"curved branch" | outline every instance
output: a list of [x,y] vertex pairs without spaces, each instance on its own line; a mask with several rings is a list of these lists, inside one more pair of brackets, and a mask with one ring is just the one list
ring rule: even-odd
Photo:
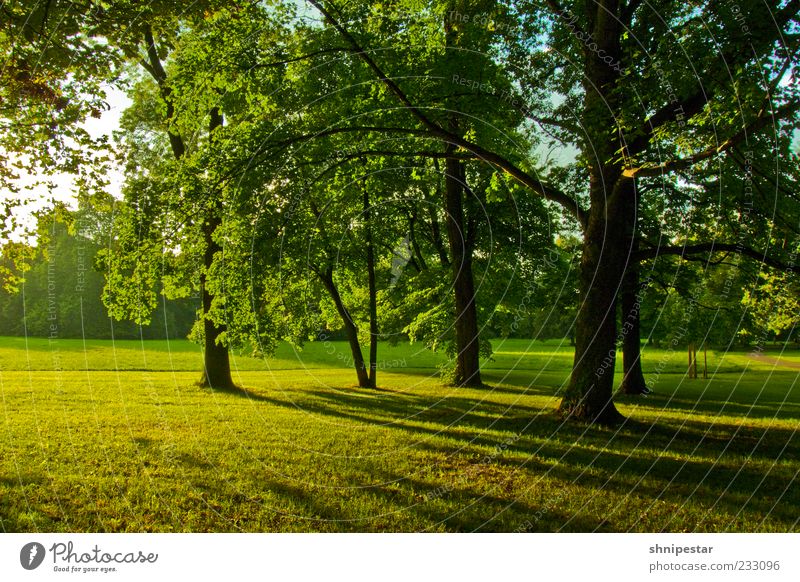
[[[167,125],[171,124],[175,113],[174,105],[171,96],[172,91],[167,82],[167,76],[160,59],[154,38],[151,26],[149,24],[144,27],[144,38],[149,62],[143,61],[142,63],[146,71],[151,75],[158,85],[161,96],[167,108],[166,117]],[[185,153],[185,144],[181,136],[170,129],[167,130],[171,148],[176,159],[180,159]]]
[[330,12],[324,8],[320,0],[308,0],[342,36],[353,48],[353,52],[363,60],[376,76],[403,105],[428,131],[430,136],[445,142],[462,148],[474,154],[479,158],[510,175],[516,180],[544,198],[558,203],[573,215],[585,229],[587,222],[587,215],[576,199],[554,188],[544,184],[502,156],[487,150],[445,129],[430,119],[418,108],[410,100],[401,89],[381,68],[359,44],[358,42]]
[[[645,120],[634,134],[638,136],[629,142],[626,147],[629,156],[634,156],[645,151],[656,130],[670,122],[681,121],[685,123],[703,110],[707,102],[712,99],[719,87],[709,87],[701,82],[699,89],[694,93],[689,95],[680,101],[667,103],[659,110]],[[799,47],[794,47],[788,54],[783,68],[773,79],[767,92],[768,97],[772,96],[788,69],[794,61],[794,55]],[[797,11],[800,6],[800,0],[792,0],[778,15],[779,28],[783,28]],[[741,53],[740,47],[736,46],[721,55],[722,60],[727,63],[733,61],[736,55]],[[791,39],[792,35],[787,34],[782,36]],[[636,1],[631,0],[631,6]]]
[[333,47],[326,49],[322,49],[300,56],[291,58],[287,58],[283,60],[266,63],[257,63],[251,66],[255,69],[275,67],[300,61],[321,55],[342,52],[351,53],[355,51],[350,47]]
[[781,107],[772,111],[770,116],[765,115],[766,110],[762,109],[752,123],[717,146],[711,147],[685,158],[667,161],[659,164],[626,169],[622,174],[627,177],[653,177],[660,176],[666,173],[688,168],[699,162],[713,157],[724,152],[743,141],[750,135],[760,130],[771,122],[784,119],[800,110],[800,101],[788,103]]
[[722,252],[733,253],[746,256],[771,267],[783,270],[794,270],[793,265],[784,263],[752,248],[739,244],[715,243],[714,242],[680,246],[660,246],[632,253],[632,259],[636,261],[642,261],[668,255],[679,256],[684,259],[693,254]]

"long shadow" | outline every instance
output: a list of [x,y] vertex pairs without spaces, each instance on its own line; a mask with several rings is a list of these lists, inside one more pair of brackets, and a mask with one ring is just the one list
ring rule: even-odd
[[[440,436],[475,444],[497,445],[491,436],[468,435],[459,429],[468,428],[498,431],[530,438],[559,439],[574,442],[592,440],[599,444],[614,442],[619,446],[633,448],[645,446],[651,441],[660,439],[671,451],[692,454],[716,444],[725,448],[727,453],[754,455],[775,460],[794,435],[794,431],[775,427],[768,429],[769,438],[759,444],[758,440],[766,429],[756,431],[721,422],[693,421],[690,415],[679,421],[665,418],[653,424],[630,420],[617,430],[562,423],[547,411],[537,407],[499,403],[490,400],[478,401],[472,398],[447,396],[439,398],[387,392],[371,398],[372,392],[350,393],[339,391],[304,391],[313,399],[292,402],[255,394],[254,399],[282,407],[379,426],[389,426],[405,431]],[[518,442],[510,447],[523,450]]]
[[[453,488],[447,492],[447,504],[436,504],[427,499],[419,499],[418,492],[428,490],[430,485],[406,476],[399,476],[384,469],[377,469],[371,473],[377,484],[331,491],[320,490],[273,478],[264,479],[263,488],[286,500],[285,509],[274,510],[306,531],[398,531],[421,530],[435,530],[441,528],[453,532],[488,531],[511,531],[528,516],[534,515],[538,508],[492,494],[472,491],[465,487]],[[351,509],[357,505],[345,502],[353,496],[357,500],[364,496],[381,499],[381,503],[371,505],[378,513],[371,515]],[[597,524],[583,523],[579,521],[576,529],[593,527]],[[407,521],[415,524],[412,529],[402,524]],[[407,512],[410,516],[408,520],[398,515]],[[223,497],[225,492],[214,491],[216,496]],[[393,489],[390,484],[399,484]],[[554,527],[543,531],[554,531]]]
[[[298,392],[303,399],[295,403],[246,390],[220,393],[353,422],[390,427],[416,434],[438,435],[460,443],[459,447],[431,439],[413,445],[453,460],[455,470],[476,463],[504,465],[518,472],[525,485],[535,486],[537,478],[545,476],[599,491],[613,492],[621,498],[630,495],[682,505],[690,495],[711,511],[713,506],[732,515],[742,512],[764,515],[772,513],[772,523],[792,530],[800,501],[800,489],[792,487],[794,466],[777,467],[774,474],[765,475],[763,470],[724,462],[733,455],[750,456],[755,460],[773,460],[797,453],[799,435],[787,428],[744,433],[734,424],[674,420],[653,424],[629,421],[618,430],[562,424],[555,417],[536,407],[513,405],[455,395],[441,398],[403,393],[360,391],[350,393],[319,390]],[[383,478],[400,480],[406,485],[398,492],[382,487],[365,487],[365,494],[382,497],[390,510],[416,512],[432,527],[438,524],[449,531],[512,531],[527,520],[531,531],[608,531],[616,527],[614,519],[591,518],[576,511],[576,516],[548,506],[546,519],[525,518],[539,514],[540,507],[497,494],[476,492],[461,484],[448,492],[450,503],[414,503],[412,493],[430,491],[431,485],[418,478],[386,474]],[[301,521],[309,524],[307,530],[376,531],[404,521],[372,518],[349,508],[347,493],[322,493],[282,480],[265,478],[262,487],[273,491],[299,514],[296,519],[287,516],[294,528]],[[499,445],[506,434],[510,440],[503,449],[486,460],[485,449]],[[675,456],[685,455],[687,459],[664,457],[660,450]],[[214,491],[215,496],[224,501],[226,491]],[[4,521],[2,526],[15,528],[14,521]],[[766,432],[767,440],[759,446],[758,439]],[[489,428],[502,435],[481,433]],[[782,495],[782,503],[774,507],[774,500]],[[3,514],[10,510],[0,505]]]
[[[391,427],[411,433],[442,437],[466,443],[493,446],[498,444],[497,438],[479,433],[488,430],[506,433],[511,437],[526,433],[537,420],[547,413],[540,408],[514,404],[497,403],[489,400],[479,401],[473,398],[446,396],[441,398],[410,395],[393,395],[382,398],[378,402],[342,394],[334,394],[324,391],[311,391],[316,400],[302,405],[305,410],[319,414],[336,416],[363,423]],[[475,429],[473,433],[465,434],[464,428]],[[520,447],[519,443],[512,446]]]
[[[532,395],[547,396],[555,396],[558,391],[556,388],[549,386],[545,379],[540,377],[535,379],[533,383],[529,375],[518,374],[508,375],[498,373],[496,374],[484,374],[483,378],[490,385],[487,389],[488,393],[512,394],[522,396]],[[502,382],[502,386],[497,384]]]
[[781,403],[765,402],[757,402],[753,403],[729,400],[724,401],[701,399],[696,400],[655,394],[646,399],[634,397],[624,396],[616,398],[617,403],[634,404],[640,407],[656,410],[665,410],[672,409],[684,411],[689,413],[721,415],[725,414],[740,416],[744,418],[768,418],[785,419],[800,418],[800,406],[792,402]]
[[[529,450],[529,456],[522,460],[502,454],[488,458],[469,454],[470,450],[455,452],[450,448],[432,443],[419,444],[419,448],[428,450],[445,459],[433,468],[438,474],[451,474],[451,481],[464,486],[471,470],[505,466],[520,480],[535,490],[537,479],[550,478],[580,486],[601,495],[603,491],[616,494],[620,500],[632,495],[642,498],[644,505],[658,499],[678,507],[691,500],[695,515],[707,506],[709,519],[697,525],[702,529],[713,528],[721,510],[725,512],[728,528],[735,527],[736,516],[744,513],[752,524],[754,518],[770,516],[772,526],[792,531],[800,499],[797,491],[789,491],[795,476],[791,470],[772,474],[767,480],[762,469],[718,464],[714,458],[709,460],[662,458],[654,451],[599,451],[595,448],[548,441]],[[559,518],[551,503],[544,502],[547,519],[541,520],[539,514],[529,525],[530,531],[610,531],[615,528],[638,529],[627,520],[614,519],[612,515],[594,519],[575,510],[575,515],[562,512]],[[415,481],[415,491],[427,491],[436,499],[441,491],[428,483]],[[459,496],[464,488],[450,485],[443,494]],[[516,527],[508,527],[506,521],[499,520],[497,530],[516,531]],[[493,501],[508,506],[512,499],[507,498]],[[680,518],[673,527],[685,527]],[[527,508],[532,516],[534,508]],[[780,505],[775,503],[782,496]],[[494,530],[491,526],[482,529]],[[626,509],[620,505],[618,511]]]
[[210,394],[223,395],[228,395],[259,402],[276,403],[275,399],[270,398],[258,393],[243,387],[231,388],[217,388],[197,387],[201,390]]
[[[534,474],[550,474],[559,479],[625,495],[631,494],[683,504],[690,494],[709,507],[716,506],[734,515],[745,509],[750,513],[771,514],[774,520],[791,527],[800,502],[800,490],[791,487],[794,477],[791,466],[777,467],[766,478],[763,467],[748,467],[744,458],[773,464],[779,459],[797,459],[799,433],[783,428],[754,429],[724,422],[711,423],[691,419],[665,419],[652,424],[629,420],[619,430],[613,430],[561,423],[553,416],[536,407],[508,404],[457,396],[422,396],[405,393],[382,392],[370,398],[370,392],[356,393],[317,390],[304,392],[309,398],[295,404],[259,395],[258,400],[311,413],[400,430],[415,434],[442,437],[461,443],[460,447],[441,446],[429,438],[414,445],[448,456],[468,454],[480,458],[486,447],[498,447],[498,436],[481,434],[488,429],[513,436],[502,449],[507,452],[490,460],[524,468]],[[511,452],[524,455],[529,459],[523,462],[509,458]],[[547,461],[533,465],[533,455]],[[461,528],[474,523],[469,521],[452,527]],[[781,496],[783,502],[775,507],[774,500]]]
[[[371,486],[364,489],[368,494],[379,496],[403,512],[409,512],[416,516],[422,516],[427,524],[425,531],[435,531],[440,528],[452,532],[492,532],[496,531],[509,532],[517,530],[520,525],[528,521],[535,521],[534,516],[543,508],[509,497],[504,497],[492,490],[484,492],[471,489],[469,480],[462,479],[457,483],[444,487],[442,482],[433,485],[413,476],[404,475],[399,476],[382,468],[372,472],[378,482],[399,484],[402,489],[391,489],[381,486]],[[533,526],[527,531],[559,531],[560,526],[569,522],[568,516],[551,511],[548,517],[548,523],[539,523],[539,527]],[[568,527],[568,531],[591,531],[600,525],[588,517],[580,516]]]
[[[390,428],[421,436],[446,438],[470,444],[493,446],[497,445],[497,440],[487,436],[482,436],[478,433],[466,434],[462,431],[453,430],[463,426],[483,429],[490,428],[483,417],[483,426],[470,425],[467,421],[462,422],[467,416],[463,413],[455,413],[450,417],[443,416],[435,420],[429,412],[425,419],[408,414],[398,415],[386,414],[382,416],[378,413],[381,409],[377,407],[368,414],[361,414],[340,409],[320,402],[308,401],[293,403],[261,396],[260,400],[280,407],[358,423]],[[536,418],[528,415],[513,417],[506,415],[498,418],[495,429],[515,433],[520,432]],[[430,426],[423,426],[409,422],[427,422]]]
[[[549,386],[554,378],[567,378],[568,374],[562,370],[536,369],[518,369],[507,374],[500,368],[482,369],[482,377],[487,386],[481,390],[500,393],[554,395],[558,390]],[[386,370],[385,374],[397,374],[425,378],[438,377],[437,373],[432,373],[430,368],[403,368],[395,370]],[[500,382],[504,386],[497,386]]]
[[[634,495],[648,499],[666,501],[678,506],[691,500],[709,508],[716,507],[726,511],[732,516],[744,511],[762,516],[768,516],[790,529],[800,506],[800,491],[791,488],[795,478],[794,470],[788,468],[766,475],[762,468],[751,468],[726,464],[722,453],[706,460],[689,457],[682,459],[663,457],[653,451],[633,450],[626,452],[599,450],[594,447],[548,441],[530,449],[530,456],[523,460],[500,455],[491,459],[491,463],[526,472],[533,487],[537,479],[547,477],[588,488],[599,493],[603,491],[613,492],[623,497]],[[419,446],[454,459],[453,450],[433,444],[425,443]]]
[[[555,393],[555,389],[548,386],[548,381],[555,377],[569,377],[561,370],[519,369],[507,375],[501,368],[482,369],[482,378],[487,385],[479,390],[491,391],[506,393],[520,394],[524,392],[548,395]],[[438,373],[433,371],[429,368],[410,368],[393,369],[382,371],[388,375],[397,375],[439,379]],[[505,386],[497,386],[500,382]]]

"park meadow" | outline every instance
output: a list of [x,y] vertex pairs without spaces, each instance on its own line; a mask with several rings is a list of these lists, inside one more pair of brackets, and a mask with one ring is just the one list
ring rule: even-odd
[[4,531],[216,532],[654,532],[796,531],[798,527],[800,448],[800,390],[797,385],[800,354],[790,350],[709,352],[708,380],[688,378],[685,350],[643,348],[645,373],[660,372],[649,397],[620,396],[616,401],[628,420],[617,428],[564,422],[555,414],[560,392],[569,376],[573,352],[566,341],[495,340],[493,359],[483,363],[483,388],[449,387],[436,370],[443,357],[417,344],[381,345],[383,357],[377,389],[357,388],[352,370],[338,355],[347,352],[346,342],[310,342],[300,350],[284,343],[269,360],[233,354],[232,367],[241,391],[215,391],[198,386],[199,347],[184,341],[1,339],[0,344],[0,384],[3,454],[0,464],[0,525]]

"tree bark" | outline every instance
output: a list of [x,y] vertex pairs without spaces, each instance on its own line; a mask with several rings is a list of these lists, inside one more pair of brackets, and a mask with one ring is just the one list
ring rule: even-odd
[[[624,269],[625,257],[623,250],[624,235],[619,232],[622,224],[612,220],[613,213],[593,204],[589,216],[587,228],[584,239],[580,273],[580,306],[576,319],[575,332],[576,347],[572,374],[558,411],[567,419],[604,424],[615,424],[624,420],[612,401],[616,355],[616,299]],[[602,182],[594,181],[593,188],[603,187]]]
[[366,251],[368,282],[369,304],[370,343],[369,352],[369,387],[373,388],[377,386],[376,380],[377,368],[377,356],[379,331],[377,317],[377,291],[375,271],[375,265],[374,246],[372,233],[371,210],[368,190],[364,185],[363,196],[363,210],[366,232]]
[[[446,215],[446,226],[450,250],[455,307],[456,363],[453,382],[460,386],[482,386],[479,357],[479,336],[472,264],[472,249],[467,238],[463,206],[463,198],[465,175],[463,161],[448,156],[446,160],[444,199]],[[451,153],[455,148],[449,144],[446,149]]]
[[640,296],[639,271],[638,264],[631,262],[624,275],[620,297],[622,325],[623,372],[624,376],[620,388],[621,393],[632,395],[647,394],[651,392],[646,385],[641,363]]
[[640,301],[640,293],[642,289],[639,279],[639,262],[635,256],[638,249],[638,191],[635,179],[623,181],[622,198],[620,202],[621,211],[625,222],[625,247],[629,253],[620,291],[621,317],[621,335],[623,354],[623,379],[619,390],[623,393],[633,395],[647,394],[651,391],[646,386],[641,364]]
[[[480,345],[472,263],[473,243],[470,239],[464,213],[464,196],[466,189],[466,175],[464,162],[455,156],[457,138],[461,136],[458,119],[454,113],[449,118],[448,134],[454,136],[454,140],[447,142],[445,149],[444,201],[445,225],[450,253],[455,310],[454,318],[456,359],[453,380],[454,384],[460,386],[482,386],[480,371],[479,350]],[[445,49],[457,48],[459,44],[459,37],[452,15],[456,13],[459,7],[456,2],[451,2],[444,20]],[[446,49],[444,59],[452,59],[454,52]]]
[[624,165],[619,161],[620,140],[613,130],[617,125],[613,112],[619,110],[619,94],[615,92],[621,74],[600,59],[601,52],[615,60],[621,59],[620,40],[622,28],[618,18],[619,4],[618,0],[602,0],[586,7],[588,31],[596,41],[591,51],[586,50],[583,83],[585,90],[582,123],[587,132],[584,149],[591,148],[593,161],[589,170],[589,187],[590,207],[585,223],[580,276],[580,306],[576,319],[576,347],[573,371],[558,411],[567,419],[610,425],[621,423],[624,419],[612,401],[616,356],[616,307],[622,279],[630,253],[626,245],[628,229],[625,210],[631,191],[630,179],[623,178]]
[[231,376],[228,347],[217,342],[226,329],[226,325],[215,323],[209,315],[214,297],[208,290],[207,274],[213,263],[214,255],[223,249],[214,240],[213,235],[220,222],[217,216],[209,215],[204,223],[202,228],[205,246],[204,253],[204,269],[200,276],[203,313],[204,347],[203,356],[204,360],[203,373],[200,384],[216,389],[232,389],[236,388]]
[[334,281],[332,269],[330,267],[326,270],[317,272],[319,278],[331,297],[339,314],[342,319],[351,351],[353,365],[356,371],[359,387],[366,388],[371,388],[370,379],[365,363],[358,336],[358,329],[345,305]]
[[[221,224],[221,215],[222,211],[221,198],[216,196],[212,207],[203,223],[202,230],[204,245],[203,264],[204,268],[200,278],[203,312],[204,342],[204,366],[201,384],[215,389],[232,389],[236,388],[231,376],[228,347],[219,342],[219,338],[226,330],[226,325],[215,323],[209,316],[214,298],[208,289],[207,278],[216,254],[223,250],[213,237],[214,233]],[[210,111],[209,133],[222,126],[223,118],[217,107]]]

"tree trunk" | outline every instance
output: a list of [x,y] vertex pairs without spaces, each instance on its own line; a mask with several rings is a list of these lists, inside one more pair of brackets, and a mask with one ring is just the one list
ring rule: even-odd
[[368,191],[365,185],[363,192],[363,209],[366,231],[366,250],[368,281],[369,305],[370,342],[369,353],[369,386],[374,389],[377,385],[376,379],[377,369],[377,356],[379,331],[377,317],[377,291],[375,271],[375,265],[374,248],[372,232],[371,214],[371,210]]
[[612,401],[616,355],[616,302],[629,254],[626,238],[629,232],[625,211],[631,191],[630,179],[622,177],[624,164],[619,158],[621,144],[617,133],[612,130],[619,124],[613,113],[620,110],[620,94],[616,91],[621,74],[602,60],[606,57],[616,60],[621,59],[620,40],[623,27],[617,13],[620,2],[592,3],[586,7],[588,31],[593,39],[592,50],[585,52],[583,83],[584,91],[582,125],[587,133],[583,144],[584,155],[592,160],[589,175],[590,208],[584,229],[583,250],[580,273],[580,306],[576,320],[576,347],[573,371],[559,409],[564,418],[603,424],[616,424],[624,420]]
[[590,180],[590,192],[592,203],[585,232],[580,272],[580,305],[575,324],[576,348],[572,374],[558,411],[567,419],[604,424],[616,424],[624,420],[612,401],[616,355],[616,299],[625,267],[627,251],[625,245],[624,222],[614,201],[617,197],[607,191],[606,184],[616,182],[616,176],[592,174]]
[[[467,238],[463,207],[463,198],[465,174],[463,161],[448,156],[446,164],[444,198],[446,215],[446,225],[450,250],[455,306],[456,364],[453,383],[460,386],[482,386],[480,373],[479,350],[479,337],[472,264],[472,249]],[[453,152],[453,145],[448,145],[448,151]]]
[[[620,388],[621,393],[633,395],[647,394],[651,391],[646,386],[641,364],[640,303],[640,293],[642,289],[639,279],[639,265],[637,261],[629,259],[623,277],[620,295],[621,311],[621,329],[623,356],[623,378]],[[620,206],[625,220],[625,246],[631,254],[638,250],[638,195],[635,179],[624,181]]]
[[[226,329],[226,325],[215,323],[209,316],[213,301],[213,295],[208,291],[207,277],[212,266],[215,255],[223,250],[214,239],[213,235],[221,223],[221,198],[217,195],[214,205],[205,218],[202,229],[204,244],[204,252],[203,256],[204,268],[200,278],[202,298],[204,337],[204,368],[200,384],[216,389],[232,389],[236,388],[231,376],[228,347],[217,341]],[[221,127],[223,122],[222,116],[217,108],[213,108],[210,113],[210,120],[209,129],[212,133],[216,128]]]
[[225,324],[216,324],[209,316],[214,296],[208,291],[207,274],[212,265],[215,254],[222,250],[213,238],[213,233],[220,223],[216,216],[209,216],[202,227],[205,245],[204,254],[204,270],[200,277],[200,281],[202,297],[204,340],[204,358],[203,375],[201,379],[201,385],[223,390],[236,388],[231,376],[228,347],[218,343],[218,339],[225,330]]
[[[205,218],[202,228],[204,244],[203,263],[204,269],[200,276],[204,333],[204,366],[200,384],[206,386],[221,389],[235,388],[230,372],[229,355],[227,346],[218,344],[217,340],[225,330],[225,325],[217,325],[208,318],[214,297],[208,292],[207,274],[212,265],[215,254],[222,250],[213,239],[214,232],[221,223],[221,200],[217,198],[214,207]],[[147,25],[144,32],[145,46],[149,61],[148,71],[159,86],[162,99],[166,107],[166,121],[170,123],[175,115],[171,89],[167,83],[167,76],[159,56],[151,27]],[[181,159],[187,150],[181,135],[168,128],[169,141],[175,159]],[[213,108],[210,112],[209,133],[213,134],[214,130],[223,125],[223,118],[218,108]]]
[[640,306],[640,292],[638,264],[631,263],[625,273],[620,296],[622,325],[623,365],[623,378],[620,388],[621,393],[633,395],[646,394],[650,393],[644,378],[641,363]]
[[359,387],[366,388],[372,387],[363,356],[358,336],[358,329],[354,323],[343,301],[333,278],[332,270],[329,267],[325,272],[318,271],[318,276],[334,302],[337,311],[342,319],[351,350],[352,360],[357,376]]

